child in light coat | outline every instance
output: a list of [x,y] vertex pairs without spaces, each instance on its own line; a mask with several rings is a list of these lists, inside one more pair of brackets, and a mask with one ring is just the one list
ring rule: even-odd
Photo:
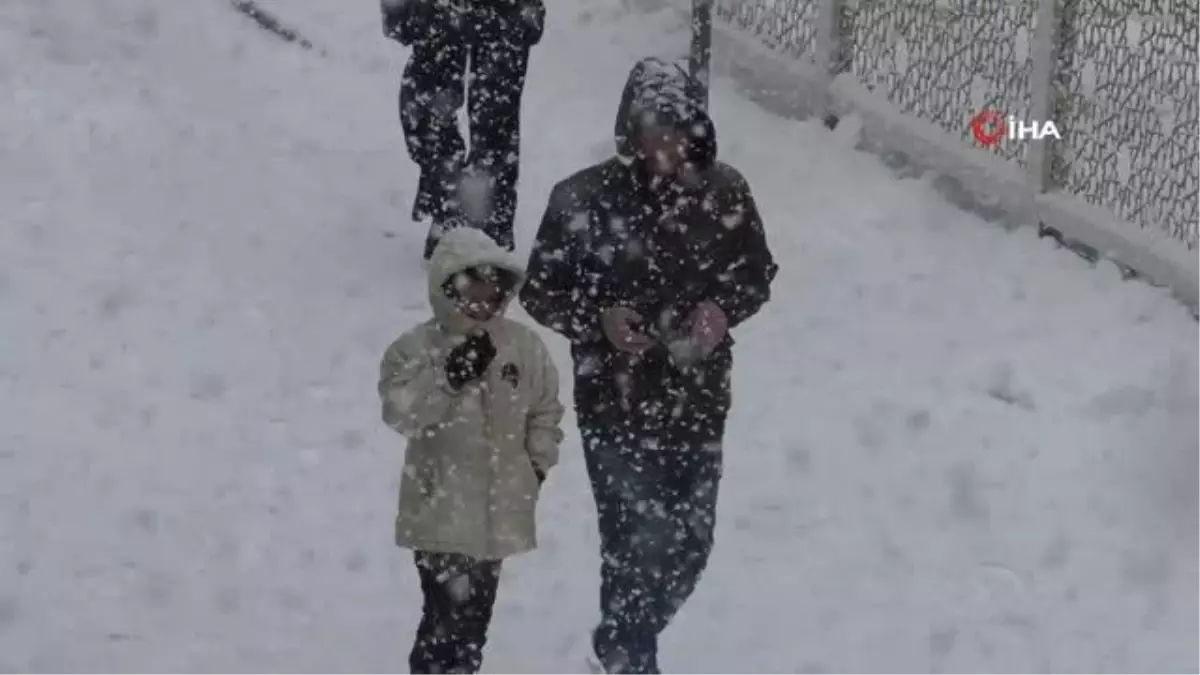
[[558,374],[544,342],[532,329],[502,316],[524,278],[523,267],[482,231],[462,227],[444,234],[428,265],[429,297],[434,316],[403,334],[385,351],[379,385],[384,422],[408,439],[395,533],[397,545],[413,550],[424,596],[423,615],[409,660],[412,673],[478,673],[503,559],[536,547],[535,508],[542,482],[557,461],[563,408],[559,401]]

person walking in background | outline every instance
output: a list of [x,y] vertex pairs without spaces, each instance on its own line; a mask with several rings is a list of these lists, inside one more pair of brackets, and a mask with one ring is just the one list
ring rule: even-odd
[[554,188],[531,253],[520,300],[531,317],[569,339],[574,363],[575,405],[598,516],[601,545],[600,621],[591,637],[593,671],[658,673],[657,638],[693,591],[712,551],[726,415],[731,405],[732,329],[753,316],[767,301],[777,271],[750,188],[737,169],[718,161],[714,122],[688,97],[693,83],[682,69],[653,58],[636,64],[624,88],[615,126],[617,156],[567,177]]
[[[520,109],[530,51],[542,38],[545,9],[542,0],[382,0],[384,34],[411,49],[399,92],[400,117],[410,158],[420,167],[420,178],[412,212],[412,220],[431,222],[424,257],[428,259],[448,218],[461,212],[508,250],[514,250],[513,225],[516,210],[520,144]],[[458,128],[458,112],[466,102],[469,121],[469,150]]]
[[457,228],[443,236],[427,268],[433,317],[404,333],[384,353],[378,386],[384,423],[408,439],[395,528],[396,544],[413,550],[424,598],[422,617],[410,656],[411,673],[478,673],[504,558],[535,548],[535,507],[545,478],[558,459],[563,408],[558,399],[558,375],[545,344],[532,329],[501,316],[523,277],[520,267],[484,233],[472,228]]

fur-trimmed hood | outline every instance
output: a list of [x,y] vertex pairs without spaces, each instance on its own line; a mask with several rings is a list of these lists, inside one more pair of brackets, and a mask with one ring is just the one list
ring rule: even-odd
[[516,295],[525,276],[524,267],[508,252],[482,231],[471,227],[464,226],[451,229],[443,234],[428,263],[427,276],[429,300],[435,317],[439,324],[452,333],[465,334],[482,325],[478,322],[465,316],[458,311],[455,300],[445,293],[444,286],[451,277],[470,268],[487,265],[507,272],[515,276],[516,281],[509,290],[498,317]]

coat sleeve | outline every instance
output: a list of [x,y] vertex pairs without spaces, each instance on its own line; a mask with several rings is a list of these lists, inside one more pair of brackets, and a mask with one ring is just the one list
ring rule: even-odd
[[382,360],[380,378],[378,388],[382,403],[382,419],[392,429],[411,438],[420,436],[429,428],[445,422],[458,406],[459,395],[449,384],[445,375],[444,354],[426,349],[418,329],[405,334],[389,347]]
[[[565,184],[559,184],[552,192],[550,200],[536,235],[527,266],[526,279],[519,296],[522,307],[538,323],[562,335],[575,344],[600,339],[599,308],[591,293],[579,281],[577,235],[571,231],[577,224],[587,228],[586,214],[573,190]],[[577,219],[584,219],[580,224]]]
[[559,399],[559,375],[546,345],[531,330],[530,335],[534,341],[533,357],[536,361],[534,372],[538,375],[532,380],[535,390],[527,421],[526,440],[527,451],[535,468],[543,477],[557,464],[559,456],[559,446],[564,436],[561,426],[564,408]]
[[733,172],[731,182],[717,202],[720,206],[722,221],[732,228],[734,250],[728,266],[718,274],[708,298],[723,310],[731,328],[755,315],[770,298],[770,288],[778,269],[768,245],[763,224],[749,185],[741,175]]

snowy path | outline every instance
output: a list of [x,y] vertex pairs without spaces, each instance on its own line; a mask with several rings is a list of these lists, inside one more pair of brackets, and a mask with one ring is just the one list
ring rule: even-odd
[[[394,485],[402,444],[378,422],[374,388],[378,356],[392,337],[426,311],[417,260],[423,235],[406,223],[412,177],[394,116],[399,53],[381,40],[373,1],[275,0],[284,15],[332,53],[326,60],[271,40],[217,2],[39,0],[0,8],[0,356],[0,671],[394,671],[403,669],[420,597],[408,558],[390,545]],[[663,640],[665,666],[674,671],[1197,671],[1197,327],[1166,295],[1055,251],[1026,231],[1008,235],[944,205],[922,182],[897,182],[880,164],[819,127],[770,117],[717,81],[713,105],[725,158],[748,174],[783,269],[770,307],[741,331],[717,552],[700,591]],[[687,38],[668,15],[620,17],[616,0],[555,6],[529,76],[519,242],[526,246],[553,181],[608,152],[618,87],[635,57],[684,47]],[[508,565],[485,668],[494,672],[577,670],[569,653],[595,617],[596,534],[576,433],[572,430],[540,511],[544,547]]]

